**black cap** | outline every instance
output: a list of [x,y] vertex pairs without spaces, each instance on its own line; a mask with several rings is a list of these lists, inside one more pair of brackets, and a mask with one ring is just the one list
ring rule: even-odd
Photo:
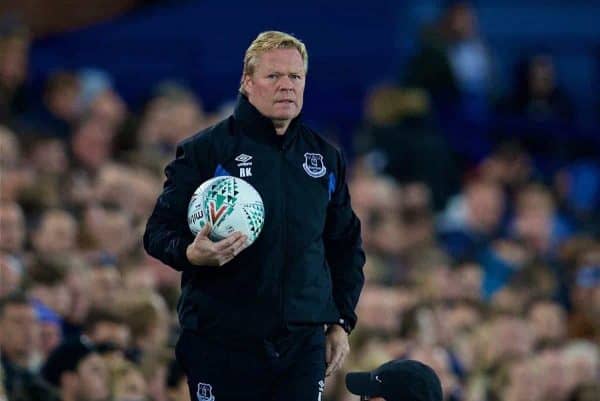
[[443,397],[440,380],[432,368],[420,362],[413,360],[393,360],[382,365],[378,368],[370,372],[354,372],[346,374],[346,386],[350,392],[356,395],[371,397],[382,397],[389,401],[442,401]]
[[70,371],[76,371],[77,368],[81,360],[82,360],[90,354],[97,351],[87,342],[78,339],[63,343],[53,350],[49,356],[41,371],[42,377],[47,381],[57,387],[60,387],[60,379],[63,372]]

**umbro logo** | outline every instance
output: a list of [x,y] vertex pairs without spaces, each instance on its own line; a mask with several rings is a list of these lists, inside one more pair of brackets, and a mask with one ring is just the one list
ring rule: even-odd
[[252,166],[252,156],[243,153],[239,155],[234,159],[239,163],[237,165],[239,168],[240,173],[239,174],[240,177],[248,177],[252,176],[251,168]]
[[238,155],[235,159],[237,161],[241,163],[246,163],[253,158],[252,157],[252,156],[245,154],[241,153],[243,154]]

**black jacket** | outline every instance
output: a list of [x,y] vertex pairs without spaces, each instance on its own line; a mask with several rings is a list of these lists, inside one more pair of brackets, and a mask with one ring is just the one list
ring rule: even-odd
[[[345,166],[339,151],[317,134],[302,124],[299,117],[292,121],[285,135],[277,136],[271,121],[260,114],[244,96],[240,96],[232,116],[186,140],[177,147],[176,159],[165,168],[167,180],[146,228],[144,246],[148,253],[182,272],[182,293],[178,307],[181,327],[217,337],[226,336],[265,338],[290,325],[309,325],[335,322],[344,319],[352,328],[356,322],[355,309],[364,280],[362,269],[365,259],[361,246],[360,223],[351,208],[345,177]],[[221,267],[192,266],[187,259],[185,249],[194,240],[187,223],[187,207],[194,190],[204,181],[218,175],[241,176],[256,188],[263,198],[265,213],[264,227],[256,241],[230,262]]]

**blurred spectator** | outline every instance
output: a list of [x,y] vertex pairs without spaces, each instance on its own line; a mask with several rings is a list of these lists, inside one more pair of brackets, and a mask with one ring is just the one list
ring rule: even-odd
[[20,159],[20,145],[14,133],[5,126],[0,125],[0,165],[3,169],[14,168],[18,166]]
[[133,359],[139,361],[144,354],[149,353],[167,344],[170,320],[168,316],[166,305],[164,301],[158,294],[151,292],[134,292],[120,298],[120,306],[124,311],[128,317],[128,323],[131,329],[132,341],[131,355]]
[[112,146],[112,142],[115,132],[106,124],[101,120],[97,118],[89,116],[81,121],[74,131],[71,141],[71,149],[77,167],[90,174],[96,173],[103,165],[109,161],[113,151]]
[[62,326],[61,328],[62,318],[57,313],[43,304],[38,302],[34,302],[37,318],[39,325],[39,345],[40,359],[45,360],[53,349],[54,349],[62,342]]
[[151,397],[153,401],[167,401],[167,388],[166,384],[167,380],[169,363],[171,359],[171,353],[169,349],[163,347],[159,347],[149,352],[144,353],[142,360],[140,362],[140,369],[147,384],[146,389],[147,392]]
[[1,174],[0,185],[0,202],[11,202],[19,200],[25,188],[33,184],[34,178],[30,171],[23,167],[21,157],[21,145],[18,140],[17,136],[12,131],[1,125],[0,126],[0,170]]
[[60,394],[61,401],[108,401],[110,397],[110,392],[108,370],[103,360],[93,347],[81,340],[73,340],[62,344],[51,353],[42,369],[42,375]]
[[125,318],[113,308],[110,309],[106,308],[103,309],[93,308],[88,312],[83,332],[85,336],[94,344],[107,362],[110,368],[124,361],[126,351],[130,345],[131,332]]
[[27,292],[29,297],[35,302],[39,302],[62,317],[67,315],[70,303],[70,295],[65,281],[67,272],[65,264],[60,259],[54,255],[51,254],[37,260],[33,263],[28,271],[28,277],[26,283]]
[[493,151],[482,160],[478,167],[478,172],[482,179],[500,184],[505,191],[507,195],[511,196],[520,188],[529,182],[534,175],[534,169],[531,157],[522,146],[522,145],[515,141],[501,141]]
[[495,401],[542,401],[541,394],[542,389],[541,382],[542,378],[534,366],[534,361],[524,358],[516,358],[498,366],[492,379],[493,382],[487,399]]
[[112,373],[112,392],[114,401],[149,401],[149,394],[147,384],[139,368],[134,365],[135,364],[123,362],[122,364],[114,369]]
[[462,95],[473,95],[480,100],[490,94],[492,81],[492,64],[489,50],[480,36],[476,13],[470,1],[450,1],[435,27],[425,32],[422,39],[421,48],[409,63],[405,79],[406,83],[411,86],[425,88],[436,98],[456,98]]
[[2,298],[21,289],[24,275],[22,265],[13,257],[3,252],[0,252],[0,298]]
[[80,89],[78,93],[77,102],[77,108],[81,114],[102,121],[113,131],[118,131],[126,121],[128,111],[127,107],[115,89],[112,81],[109,75],[105,72],[101,70],[92,68],[87,68],[80,71],[77,76]]
[[0,342],[0,350],[1,362],[4,374],[4,385],[8,394],[25,392],[35,379],[33,373],[38,341],[38,327],[34,308],[22,293],[14,293],[0,300]]
[[95,195],[99,201],[109,204],[116,204],[122,209],[129,212],[135,218],[141,220],[151,212],[154,205],[156,195],[160,189],[160,183],[156,177],[141,169],[133,169],[125,165],[113,163],[106,163],[99,171],[94,187]]
[[427,185],[432,194],[434,210],[441,209],[449,196],[456,192],[458,185],[458,174],[455,162],[446,142],[440,134],[433,118],[429,99],[426,93],[419,89],[405,89],[383,86],[372,91],[367,99],[365,116],[368,124],[356,141],[358,153],[367,154],[367,160],[371,162],[375,171],[393,176],[399,183],[421,182]]
[[441,241],[445,249],[454,259],[459,260],[473,259],[495,238],[501,227],[501,220],[506,206],[503,192],[500,186],[494,182],[481,179],[477,179],[467,184],[463,192],[450,200],[445,211],[440,216],[438,222],[438,230]]
[[586,338],[593,341],[600,341],[600,305],[598,301],[600,298],[600,246],[597,244],[581,255],[574,272],[574,282],[570,292],[572,308],[573,309],[569,319],[569,332],[570,336],[575,337]]
[[135,234],[132,218],[127,212],[115,206],[105,207],[94,205],[89,207],[84,212],[83,219],[83,234],[86,247],[90,254],[98,254],[110,259],[123,262],[126,256],[129,256],[135,246],[140,243],[140,239]]
[[71,301],[69,311],[63,322],[63,336],[67,339],[79,337],[81,333],[91,305],[92,299],[90,295],[92,288],[91,274],[89,270],[89,266],[81,259],[72,255],[68,257],[63,257],[64,262],[68,265],[67,270],[66,284]]
[[0,124],[7,124],[13,121],[16,116],[25,111],[27,99],[25,95],[24,82],[25,84],[29,60],[29,55],[30,39],[28,30],[17,22],[3,17],[0,23]]
[[567,331],[566,312],[559,304],[546,298],[540,298],[531,302],[527,310],[527,314],[535,340],[537,349],[547,346],[560,344],[565,340]]
[[88,296],[90,304],[102,308],[106,308],[113,304],[123,286],[121,273],[115,265],[110,260],[100,261],[90,266],[90,280]]
[[352,180],[348,186],[353,198],[353,205],[355,212],[362,222],[362,235],[365,249],[370,256],[368,259],[370,264],[366,269],[374,271],[368,271],[368,276],[375,277],[378,282],[392,282],[396,273],[394,269],[395,260],[406,250],[407,238],[401,219],[401,190],[395,182],[387,178],[366,175]]
[[67,211],[56,209],[48,209],[39,217],[39,222],[35,225],[31,240],[34,251],[40,256],[49,255],[55,255],[63,253],[75,251],[76,250],[78,235],[78,226],[74,217]]
[[582,230],[595,234],[600,234],[600,164],[595,160],[580,159],[566,166],[557,173],[555,177],[555,188],[560,200],[566,211],[574,220]]
[[58,138],[41,136],[33,136],[26,139],[25,155],[24,160],[28,170],[35,178],[24,187],[19,198],[20,202],[29,213],[34,214],[42,213],[45,208],[64,208],[68,201],[65,193],[68,187],[66,178],[68,173],[69,161],[66,151],[66,144]]
[[459,300],[478,302],[481,298],[482,292],[482,273],[481,266],[473,262],[467,262],[456,266],[452,272],[452,281],[458,284],[458,288]]
[[68,139],[71,134],[71,130],[78,120],[81,114],[77,106],[77,99],[80,89],[78,79],[73,73],[65,71],[56,71],[48,79],[45,86],[42,100],[35,110],[31,112],[26,121],[20,123],[27,129],[43,132],[47,135],[63,139]]
[[39,174],[43,174],[63,176],[68,172],[69,164],[69,159],[66,151],[65,142],[57,138],[38,136],[27,138],[26,151],[26,159],[28,164]]
[[533,251],[539,256],[547,260],[555,258],[556,254],[555,250],[572,232],[571,228],[566,222],[557,212],[556,204],[552,194],[549,189],[544,186],[535,184],[530,184],[519,191],[517,195],[515,213],[512,229],[514,236]]
[[596,343],[581,340],[572,342],[566,345],[563,352],[564,360],[566,366],[565,370],[567,377],[568,388],[572,390],[580,385],[591,382],[597,382],[598,378],[598,372],[600,372],[600,351]]
[[26,235],[25,218],[22,209],[19,204],[12,202],[0,202],[0,238],[2,239],[0,242],[0,251],[1,251],[18,258],[24,256],[25,247],[24,249]]
[[531,302],[527,309],[527,317],[530,323],[532,331],[534,335],[537,349],[549,345],[562,343],[566,337],[566,312],[561,305],[546,298],[540,298]]
[[66,272],[64,265],[59,260],[47,255],[45,259],[36,260],[32,265],[28,271],[28,276],[25,282],[25,289],[35,308],[40,335],[39,342],[39,350],[42,355],[44,360],[49,354],[62,341],[62,323],[64,318],[68,313],[70,305],[70,299],[68,289],[65,282]]
[[556,74],[556,69],[553,58],[548,53],[537,53],[526,58],[517,65],[515,77],[515,86],[510,98],[505,103],[506,111],[534,120],[571,120],[573,116],[573,108],[570,100],[565,93],[558,85]]
[[394,288],[389,288],[372,285],[366,288],[362,294],[357,309],[357,313],[363,323],[362,328],[382,333],[394,333],[400,325],[400,319],[402,312],[410,307],[412,300],[412,296],[406,292],[400,291]]
[[146,105],[137,133],[138,144],[140,151],[136,158],[146,165],[164,165],[178,142],[215,122],[207,116],[203,110],[200,100],[188,89],[181,85],[171,82],[162,82],[155,90],[154,95]]

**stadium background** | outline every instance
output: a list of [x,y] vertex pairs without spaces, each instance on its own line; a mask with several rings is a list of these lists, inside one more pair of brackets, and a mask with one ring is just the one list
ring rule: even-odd
[[[22,338],[30,386],[46,356],[62,339],[85,330],[90,337],[100,336],[97,321],[116,321],[106,337],[117,345],[107,356],[114,399],[127,399],[121,389],[133,387],[137,399],[166,400],[172,342],[176,332],[173,309],[177,294],[178,275],[142,254],[140,232],[162,183],[161,171],[177,141],[226,115],[236,97],[244,49],[260,30],[277,29],[293,33],[308,45],[309,67],[304,116],[308,122],[342,147],[352,165],[350,183],[355,207],[363,222],[368,281],[359,309],[361,325],[353,337],[353,353],[345,368],[369,368],[391,357],[408,356],[430,363],[442,377],[447,400],[582,400],[599,391],[600,270],[600,96],[600,4],[596,1],[382,1],[306,1],[296,4],[201,1],[89,1],[85,9],[71,7],[69,1],[7,1],[0,5],[0,201],[0,297],[20,289],[35,301],[35,321],[16,327],[0,316],[0,331]],[[328,381],[326,400],[349,400],[337,376]],[[175,380],[171,380],[171,396],[180,401]],[[0,335],[0,345],[6,352],[9,334]],[[38,334],[19,336],[19,329]]]

